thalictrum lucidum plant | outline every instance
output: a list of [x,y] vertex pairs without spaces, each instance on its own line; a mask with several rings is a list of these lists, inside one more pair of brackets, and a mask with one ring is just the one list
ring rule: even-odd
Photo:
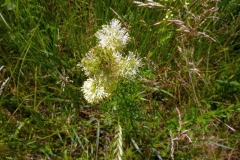
[[110,97],[117,86],[118,80],[127,79],[133,79],[137,73],[138,69],[141,65],[141,61],[136,56],[134,53],[129,51],[129,54],[125,56],[124,49],[126,48],[126,44],[130,41],[130,38],[126,28],[122,27],[120,21],[116,19],[112,19],[109,25],[103,25],[102,29],[98,30],[95,34],[98,44],[94,47],[90,49],[79,65],[82,69],[84,71],[85,75],[89,77],[84,83],[82,89],[85,99],[90,103],[97,103],[105,99]]

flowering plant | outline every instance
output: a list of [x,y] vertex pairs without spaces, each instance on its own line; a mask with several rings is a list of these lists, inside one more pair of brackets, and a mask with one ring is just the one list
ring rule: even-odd
[[120,21],[116,19],[112,19],[109,25],[103,25],[102,29],[97,31],[95,35],[97,38],[98,44],[89,51],[86,55],[81,61],[80,65],[85,74],[85,75],[89,77],[84,83],[82,89],[85,99],[90,103],[97,103],[106,98],[110,97],[116,88],[118,81],[125,78],[129,79],[133,79],[137,73],[138,69],[141,65],[141,61],[131,52],[126,56],[123,55],[124,51],[123,50],[126,46],[130,39],[129,35],[126,28],[122,27]]

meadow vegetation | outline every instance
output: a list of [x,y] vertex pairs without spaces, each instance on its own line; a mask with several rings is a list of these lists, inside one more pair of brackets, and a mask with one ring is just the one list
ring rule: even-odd
[[[235,0],[157,0],[153,1],[111,0],[48,0],[44,1],[18,0],[0,0],[0,117],[0,159],[58,159],[71,160],[104,159],[108,160],[115,159],[133,160],[144,159],[148,160],[161,159],[223,159],[234,160],[240,158],[240,7],[240,3]],[[113,19],[118,19],[127,30],[131,39],[124,51],[133,51],[141,60],[142,65],[135,79],[119,80],[111,97],[94,104],[88,103],[85,99],[81,88],[88,77],[84,73],[78,65],[85,56],[87,52],[97,44],[95,33],[104,25],[109,23]]]

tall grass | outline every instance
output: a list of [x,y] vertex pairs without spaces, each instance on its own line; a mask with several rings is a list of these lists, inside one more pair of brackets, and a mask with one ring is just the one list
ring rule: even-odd
[[[129,159],[237,159],[240,155],[239,133],[240,91],[240,32],[239,2],[223,0],[189,1],[154,1],[157,3],[122,0],[104,0],[93,1],[89,0],[27,1],[8,0],[1,1],[0,20],[0,67],[4,66],[0,72],[0,84],[1,88],[0,103],[0,159],[112,159],[116,158]],[[86,79],[81,69],[76,66],[90,49],[97,44],[94,34],[102,25],[107,23],[113,18],[119,19],[128,30],[132,39],[126,49],[138,52],[144,64],[136,81],[121,81],[111,99],[92,106],[86,102],[81,91],[81,87]]]

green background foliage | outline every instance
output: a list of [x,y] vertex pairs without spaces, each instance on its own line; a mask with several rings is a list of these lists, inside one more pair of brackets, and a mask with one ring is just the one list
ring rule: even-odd
[[[8,0],[0,0],[0,67],[5,66],[0,75],[0,81],[10,78],[0,97],[0,159],[115,159],[114,153],[117,131],[116,126],[120,123],[122,130],[123,154],[122,159],[237,159],[240,155],[240,133],[239,117],[240,109],[240,28],[239,5],[237,1],[221,0],[191,1],[187,4],[183,1],[170,1],[156,0],[162,7],[152,6],[151,8],[147,6],[141,7],[129,0],[54,0],[50,1]],[[97,44],[94,34],[103,24],[107,24],[112,18],[118,18],[129,31],[132,40],[126,47],[131,51],[137,51],[142,59],[143,65],[139,74],[135,81],[122,81],[117,88],[112,98],[95,105],[89,105],[83,97],[81,87],[86,78],[81,70],[77,65],[89,50]],[[172,16],[165,17],[171,11]]]

